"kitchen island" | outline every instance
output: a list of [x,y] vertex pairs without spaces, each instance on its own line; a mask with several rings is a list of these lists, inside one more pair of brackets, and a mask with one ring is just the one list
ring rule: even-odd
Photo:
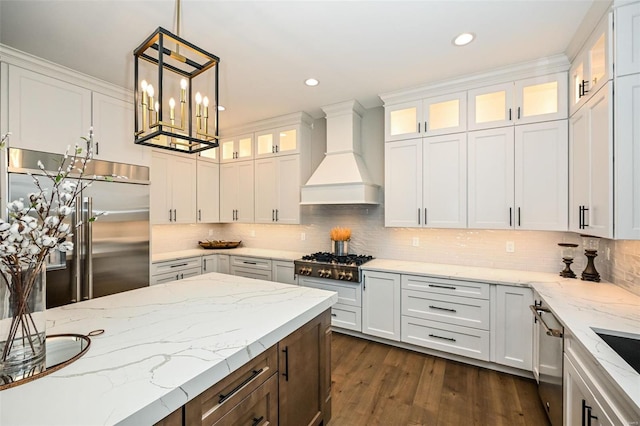
[[0,425],[151,425],[161,420],[275,345],[328,310],[337,300],[337,295],[331,292],[221,274],[213,273],[165,284],[131,291],[47,310],[47,334],[77,333],[86,334],[97,329],[104,329],[106,333],[92,338],[90,350],[76,362],[46,377],[0,392]]

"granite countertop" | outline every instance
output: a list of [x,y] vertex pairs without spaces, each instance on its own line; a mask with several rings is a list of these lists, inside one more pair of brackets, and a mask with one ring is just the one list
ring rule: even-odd
[[569,330],[597,362],[601,370],[636,407],[636,411],[640,417],[640,374],[633,369],[598,336],[590,327],[640,334],[640,297],[620,287],[608,282],[598,283],[560,277],[557,273],[550,273],[500,269],[454,265],[381,259],[375,259],[361,266],[363,270],[422,275],[441,278],[485,282],[495,284],[529,287],[538,292],[565,328]]
[[299,259],[307,253],[302,253],[293,251],[277,250],[239,247],[232,249],[209,249],[197,248],[170,252],[151,254],[151,261],[156,262],[180,259],[187,257],[200,256],[214,254],[223,254],[243,256],[265,258],[275,260],[291,261]]
[[85,334],[97,329],[105,329],[105,334],[93,337],[89,351],[73,364],[40,379],[0,392],[0,425],[142,425],[157,422],[215,383],[327,309],[337,301],[337,295],[332,292],[216,273],[212,273],[182,280],[126,292],[47,310],[47,334],[72,333]]

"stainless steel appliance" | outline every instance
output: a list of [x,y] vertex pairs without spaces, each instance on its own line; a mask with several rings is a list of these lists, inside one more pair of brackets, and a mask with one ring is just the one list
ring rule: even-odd
[[[94,181],[91,186],[85,189],[76,201],[76,211],[70,217],[74,231],[74,252],[60,257],[58,264],[49,265],[47,273],[47,308],[53,307],[142,287],[149,286],[149,237],[150,233],[149,218],[149,167],[93,160],[87,166],[85,175],[107,177]],[[30,173],[37,176],[44,174],[37,165],[40,160],[46,170],[55,171],[64,159],[62,155],[12,148],[8,154],[8,200],[27,198],[27,194],[37,191]],[[87,220],[99,212],[108,212],[93,222]],[[74,228],[81,220],[83,225]]]
[[305,255],[300,259],[294,261],[295,269],[300,276],[315,277],[354,282],[358,284],[361,280],[360,265],[374,258],[372,256],[349,254],[341,256],[323,252],[319,252],[309,255]]
[[552,425],[559,426],[563,425],[563,339],[564,329],[562,325],[555,317],[551,311],[540,298],[536,297],[530,308],[534,316],[534,374],[538,383],[538,393]]

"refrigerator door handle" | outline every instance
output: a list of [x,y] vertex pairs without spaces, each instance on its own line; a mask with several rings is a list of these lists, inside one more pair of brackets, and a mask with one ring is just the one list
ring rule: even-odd
[[80,242],[82,240],[82,226],[78,227],[78,222],[83,220],[82,209],[82,198],[78,196],[75,202],[75,211],[72,217],[73,246],[73,260],[71,290],[71,302],[74,303],[81,300],[81,254],[82,256]]
[[93,201],[92,197],[88,197],[87,200],[86,220],[85,224],[86,228],[86,252],[85,261],[86,281],[88,288],[88,299],[93,299],[93,258],[92,245],[93,239],[92,235],[93,221]]

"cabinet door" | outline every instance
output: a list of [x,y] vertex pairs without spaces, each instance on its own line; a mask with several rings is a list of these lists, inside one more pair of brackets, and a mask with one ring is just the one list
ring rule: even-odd
[[569,230],[575,232],[582,232],[582,209],[589,206],[589,186],[590,154],[588,128],[589,130],[587,108],[581,108],[569,119],[569,226]]
[[391,340],[400,341],[400,319],[401,315],[400,308],[401,287],[399,274],[374,272],[366,271],[363,276],[362,329],[363,333]]
[[557,73],[555,74],[521,80],[515,82],[515,102],[513,114],[516,124],[524,124],[545,121],[563,119],[567,118],[568,111],[567,98],[567,73]]
[[[86,89],[40,74],[16,67],[9,66],[8,105],[10,112],[8,116],[8,131],[12,132],[10,143],[12,147],[23,148],[40,151],[63,154],[70,145],[72,150],[75,144],[83,148],[87,147],[81,137],[87,136],[91,125],[91,92]],[[130,134],[128,139],[133,145],[133,138]]]
[[230,272],[230,259],[229,255],[224,255],[220,254],[219,256],[218,254],[218,266],[217,264],[218,269],[217,272],[227,274],[231,273]]
[[568,128],[567,119],[549,122],[517,126],[515,127],[515,227],[520,229],[537,230],[549,230],[566,231],[568,227]]
[[151,183],[150,194],[150,218],[151,224],[167,224],[173,222],[171,195],[172,197],[171,168],[171,156],[157,151],[151,151],[152,162],[150,172],[150,179]]
[[249,223],[254,223],[254,161],[245,161],[237,163],[238,169],[238,204],[236,216],[236,222]]
[[495,350],[495,362],[528,371],[532,371],[532,352],[533,324],[531,312],[529,306],[533,304],[533,296],[531,288],[496,285],[496,305],[495,309],[496,315]]
[[219,144],[220,154],[220,162],[226,162],[235,160],[236,142],[236,138],[226,138],[220,140]]
[[281,426],[317,425],[323,423],[325,399],[328,394],[326,376],[326,369],[331,367],[328,356],[327,344],[330,344],[324,336],[329,325],[329,310],[323,314],[305,325],[279,342],[279,418]]
[[640,116],[640,74],[618,78],[616,82],[615,129],[616,140],[615,147],[616,174],[615,179],[615,207],[615,227],[616,239],[640,239],[640,199],[637,195],[640,191],[640,126],[638,121]]
[[564,377],[563,381],[564,393],[564,425],[577,425],[606,426],[613,425],[613,423],[605,414],[600,404],[592,394],[576,368],[566,355],[564,357]]
[[238,207],[239,189],[239,169],[237,164],[221,164],[220,169],[220,221],[228,223],[235,221],[235,212]]
[[96,159],[132,164],[148,165],[148,148],[133,143],[134,126],[133,122],[134,112],[133,103],[94,92],[92,98],[94,142],[94,155]]
[[294,262],[290,261],[272,261],[272,277],[273,281],[283,283],[297,285],[298,283],[298,278],[295,272]]
[[197,164],[197,222],[202,223],[212,223],[219,222],[220,216],[220,187],[219,164],[205,161],[198,159]]
[[299,152],[299,136],[300,134],[298,126],[293,127],[279,128],[276,132],[277,139],[276,152],[278,154],[293,154]]
[[613,121],[613,114],[611,102],[613,85],[609,83],[589,99],[585,106],[588,116],[588,130],[590,153],[590,199],[587,223],[584,233],[610,239],[613,235]]
[[220,154],[220,145],[219,147],[208,149],[199,153],[198,155],[198,159],[200,159],[208,161],[217,163],[219,162]]
[[621,76],[640,72],[640,43],[637,42],[640,40],[640,3],[632,3],[615,8],[616,50],[616,69],[615,71],[617,76]]
[[276,216],[276,223],[281,224],[300,224],[300,188],[301,184],[300,179],[300,155],[289,155],[278,158],[276,176],[277,174],[277,193]]
[[442,228],[465,228],[467,224],[467,139],[466,132],[444,136],[428,137],[423,139],[423,196],[424,212],[423,223],[425,227]]
[[225,138],[220,141],[220,147],[221,153],[220,158],[220,162],[224,163],[229,162],[233,162],[243,160],[247,160],[253,158],[253,134],[249,134],[230,138]]
[[513,228],[514,180],[514,128],[500,128],[468,133],[468,214],[469,228],[508,229]]
[[424,120],[423,134],[426,136],[432,136],[466,131],[467,125],[466,114],[467,110],[467,106],[466,102],[467,96],[466,92],[459,92],[453,94],[425,99],[423,102]]
[[276,138],[276,130],[269,130],[255,133],[255,154],[256,158],[275,156],[276,152],[277,141]]
[[385,144],[385,227],[418,227],[423,225],[422,211],[422,139],[413,139],[408,141],[389,143]]
[[513,82],[471,90],[468,93],[468,130],[476,130],[507,126],[513,125],[514,112],[512,107],[513,99],[513,92],[514,84],[513,86]]
[[255,160],[255,219],[256,223],[274,223],[276,219],[275,215],[275,211],[278,205],[278,200],[277,159],[271,158]]
[[202,271],[203,275],[205,273],[218,272],[218,255],[208,255],[202,257]]
[[176,156],[172,158],[171,166],[172,205],[174,212],[174,223],[196,223],[196,208],[197,204],[196,197],[196,162],[195,158],[186,158]]
[[422,106],[422,101],[414,101],[385,107],[385,141],[395,141],[415,138],[421,136],[422,127],[421,118],[423,117]]
[[584,51],[573,62],[569,72],[569,103],[570,115],[572,115],[583,105],[586,100],[584,96],[582,88],[584,80],[586,76],[585,71],[586,64]]

